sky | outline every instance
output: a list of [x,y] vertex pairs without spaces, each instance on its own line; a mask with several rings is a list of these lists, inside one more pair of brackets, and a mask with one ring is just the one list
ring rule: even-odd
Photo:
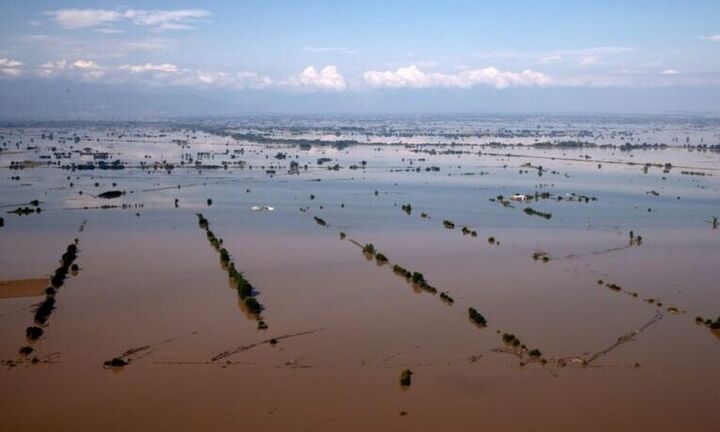
[[5,1],[0,6],[0,117],[63,116],[225,115],[254,113],[411,112],[720,112],[720,1],[465,1],[373,1],[308,1],[300,0],[131,2],[73,1]]

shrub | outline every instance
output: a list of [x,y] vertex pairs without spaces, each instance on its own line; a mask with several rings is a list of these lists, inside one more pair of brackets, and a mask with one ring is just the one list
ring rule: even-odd
[[410,369],[406,369],[404,370],[403,370],[400,376],[400,382],[401,386],[405,387],[409,387],[411,384],[411,377],[413,373]]
[[445,301],[452,304],[453,302],[454,304],[454,299],[448,294],[446,292],[442,292],[440,295],[440,298]]
[[120,197],[123,193],[120,191],[114,190],[112,191],[108,191],[98,194],[98,198],[108,199],[112,199]]
[[469,229],[467,226],[463,226],[462,229],[462,234],[465,235],[470,235],[473,237],[477,237],[477,232],[474,230]]
[[471,321],[480,326],[484,327],[488,324],[487,323],[486,319],[475,309],[471,307],[468,310],[469,317]]
[[246,280],[242,276],[238,275],[235,279],[237,286],[238,294],[243,300],[249,297],[252,297],[253,291],[252,285]]
[[209,223],[207,219],[200,213],[197,213],[198,221],[199,226],[202,228],[207,230],[209,227]]
[[230,262],[230,257],[228,252],[225,248],[221,248],[223,249],[220,249],[220,259],[222,263],[226,264]]
[[367,243],[369,244],[365,244],[362,250],[363,253],[370,255],[375,255],[376,251],[374,245],[371,243]]
[[399,265],[395,264],[394,266],[393,264],[393,272],[406,278],[410,278],[411,274],[408,270],[404,268]]
[[262,309],[262,305],[253,297],[247,297],[244,301],[245,306],[247,307],[250,313],[257,315],[261,313]]
[[534,209],[530,207],[525,207],[524,212],[528,215],[534,215],[542,217],[549,220],[552,216],[552,214],[550,213],[546,213],[535,210]]
[[52,312],[54,308],[55,302],[55,298],[52,296],[47,296],[43,302],[39,305],[35,312],[35,323],[42,324],[46,323],[48,318]]
[[30,340],[35,340],[39,339],[42,335],[43,333],[43,329],[39,327],[35,326],[31,326],[26,328],[26,337]]
[[112,359],[104,362],[104,366],[107,367],[123,367],[130,363],[129,362],[122,358],[116,357]]
[[514,334],[508,333],[503,333],[502,338],[503,342],[510,344],[512,344],[513,341],[517,339]]

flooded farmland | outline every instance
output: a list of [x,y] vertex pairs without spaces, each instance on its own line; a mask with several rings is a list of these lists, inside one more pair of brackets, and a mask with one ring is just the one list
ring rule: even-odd
[[149,122],[6,123],[0,133],[0,430],[263,430],[426,431],[482,428],[488,430],[646,431],[719,430],[718,389],[720,374],[720,121],[716,118],[656,117],[311,117]]

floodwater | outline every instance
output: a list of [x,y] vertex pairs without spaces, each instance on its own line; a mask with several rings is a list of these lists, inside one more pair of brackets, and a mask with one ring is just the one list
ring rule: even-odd
[[[443,123],[429,122],[414,134],[387,135],[387,121],[363,123],[351,136],[367,136],[372,144],[343,147],[250,142],[177,125],[44,125],[1,128],[0,203],[4,225],[0,232],[0,430],[113,431],[129,430],[422,431],[479,429],[557,431],[719,431],[720,334],[695,318],[716,320],[720,314],[720,229],[712,229],[712,216],[720,216],[720,152],[682,145],[718,144],[718,124],[590,122],[553,136],[573,140],[577,131],[599,131],[604,137],[633,135],[640,142],[672,144],[666,148],[623,150],[613,147],[549,148],[486,146],[495,131],[499,142],[513,142],[499,120],[481,124],[482,137],[448,138],[450,130],[468,135],[474,124]],[[259,317],[249,312],[195,215],[201,212],[264,308]],[[34,323],[35,312],[66,248],[77,240],[77,267],[56,291],[54,308],[45,323]],[[336,138],[330,121],[273,128],[268,137]],[[99,152],[126,165],[122,170],[72,170],[61,166],[97,161]],[[394,264],[419,273],[438,292],[434,295],[393,272]],[[357,246],[369,243],[389,258],[381,265]],[[470,306],[483,315],[488,325],[480,328],[467,317]],[[515,192],[533,197],[536,192],[551,195],[528,201],[506,201]],[[28,326],[42,327],[43,335],[33,342],[25,336]],[[504,343],[502,333],[513,333],[526,350]],[[240,123],[236,128],[267,132],[268,125]],[[412,370],[412,386],[400,386],[400,374]],[[101,199],[100,192],[124,191],[119,198]],[[24,215],[9,213],[19,207],[42,210]],[[120,357],[129,363],[111,368],[105,362]],[[552,215],[549,219],[524,212],[527,207]],[[441,291],[453,297],[453,304],[440,300]],[[299,162],[299,171],[289,172],[291,160]],[[609,144],[596,136],[582,140]],[[463,225],[478,235],[462,234]],[[258,318],[269,325],[258,330]]]

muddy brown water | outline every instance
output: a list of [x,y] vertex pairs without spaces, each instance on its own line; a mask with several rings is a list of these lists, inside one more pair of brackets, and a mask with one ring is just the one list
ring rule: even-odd
[[[171,174],[142,171],[71,173],[50,167],[18,172],[30,186],[2,178],[2,205],[40,199],[45,212],[29,216],[6,215],[0,233],[0,280],[15,281],[51,275],[68,243],[78,237],[80,270],[58,290],[56,308],[29,358],[17,354],[33,317],[32,309],[43,297],[0,296],[0,358],[17,363],[0,367],[0,430],[134,430],[419,431],[481,429],[492,430],[558,430],[717,431],[720,340],[708,328],[694,323],[696,315],[715,319],[720,313],[720,234],[705,221],[720,212],[719,176],[697,178],[622,165],[598,169],[592,164],[569,161],[542,161],[547,167],[570,175],[518,174],[523,158],[435,156],[425,163],[441,166],[441,172],[391,173],[388,166],[402,166],[407,149],[325,151],[343,165],[368,159],[368,170],[330,172],[321,168],[296,176],[267,176],[260,170],[206,171],[179,168]],[[203,212],[240,271],[256,286],[269,330],[260,330],[242,311],[236,294],[194,213]],[[663,318],[586,367],[570,360],[566,367],[533,363],[522,365],[516,356],[501,353],[501,332],[511,332],[548,359],[588,358],[650,321],[659,309]],[[524,215],[522,203],[506,209],[488,198],[536,191],[596,195],[599,201],[587,204],[548,200],[529,205],[554,214],[550,220]],[[419,292],[385,266],[367,260],[351,240],[372,244],[392,262],[423,273],[427,281],[456,300],[452,306],[425,292]],[[76,190],[109,191],[114,181],[118,189],[136,191],[118,200],[141,208],[99,210],[76,209],[101,202]],[[637,156],[662,161],[675,156],[690,165],[720,168],[717,155],[670,150]],[[144,346],[124,368],[103,368],[104,361]],[[487,329],[470,324],[466,308],[474,307],[488,319]],[[637,299],[596,284],[599,278],[640,294]],[[398,381],[403,369],[413,370],[412,385],[404,391]],[[643,245],[626,248],[630,229],[643,236]],[[310,164],[322,155],[288,149]],[[553,257],[547,264],[531,258],[539,249]],[[460,234],[463,224],[479,232],[477,239]],[[487,176],[456,175],[482,167]],[[232,349],[239,352],[215,362],[212,357]],[[671,304],[686,312],[677,316],[664,310]],[[592,149],[594,157],[624,157]],[[274,211],[251,211],[253,206],[273,205]],[[321,216],[330,226],[318,227],[312,216]],[[454,231],[441,226],[444,219],[455,221]],[[264,154],[247,157],[258,164],[265,163]],[[399,207],[409,202],[414,208],[409,216]],[[642,300],[651,297],[664,303],[662,308]],[[78,186],[67,190],[67,174]],[[28,362],[33,356],[50,361]],[[197,186],[175,189],[179,183]],[[659,189],[659,198],[646,194]],[[501,244],[487,243],[491,235]]]

